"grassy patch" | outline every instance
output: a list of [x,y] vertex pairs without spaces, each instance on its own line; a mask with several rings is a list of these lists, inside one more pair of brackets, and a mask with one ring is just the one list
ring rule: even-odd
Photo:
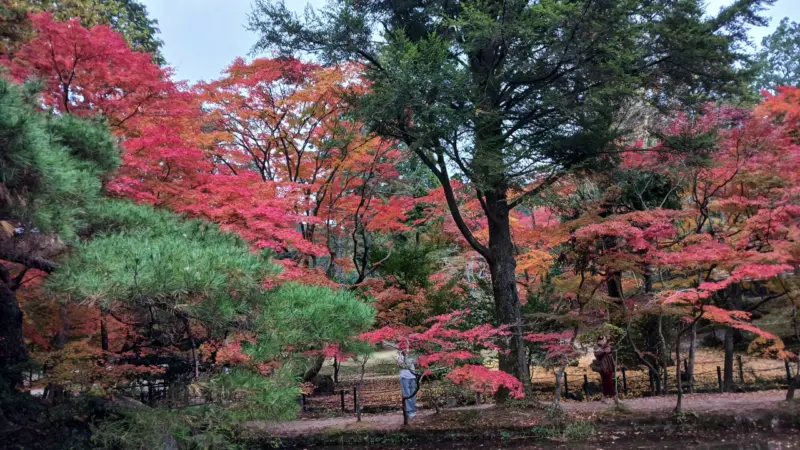
[[700,419],[699,415],[695,412],[685,410],[678,413],[674,414],[673,419],[676,424],[681,425],[685,425],[695,423]]
[[561,431],[561,435],[564,439],[571,440],[581,440],[589,438],[597,432],[594,424],[588,421],[579,420],[566,423]]
[[531,437],[539,439],[551,439],[557,436],[557,430],[552,426],[533,426],[529,432]]
[[459,418],[464,421],[469,421],[471,422],[477,420],[481,415],[481,411],[477,410],[466,410],[462,411],[459,411]]
[[513,398],[509,399],[502,405],[509,409],[515,409],[519,410],[530,409],[539,409],[542,407],[541,403],[534,398],[527,396],[519,399]]

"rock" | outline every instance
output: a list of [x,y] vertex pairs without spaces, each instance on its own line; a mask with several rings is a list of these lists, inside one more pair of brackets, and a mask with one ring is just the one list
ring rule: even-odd
[[312,381],[315,388],[314,393],[334,393],[335,388],[335,384],[332,377],[328,375],[316,375]]
[[593,396],[601,394],[602,392],[601,386],[594,382],[588,382],[585,387],[583,385],[584,392],[589,398],[593,397]]
[[150,409],[150,407],[133,398],[125,396],[118,396],[113,398],[108,404],[110,409],[118,411],[132,411],[137,410]]
[[179,450],[178,444],[174,437],[170,434],[166,434],[164,437],[163,446],[162,445],[162,450]]
[[583,401],[584,399],[583,393],[579,392],[569,392],[566,396],[567,399],[578,401]]

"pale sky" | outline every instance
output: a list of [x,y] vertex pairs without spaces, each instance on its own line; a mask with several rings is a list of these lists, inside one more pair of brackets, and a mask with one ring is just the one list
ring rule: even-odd
[[[146,6],[151,17],[158,20],[161,33],[160,37],[164,42],[163,53],[169,64],[176,71],[176,79],[189,81],[208,80],[219,78],[222,71],[238,56],[246,57],[258,37],[245,29],[247,15],[251,10],[251,0],[141,0]],[[762,37],[770,33],[782,18],[787,16],[793,21],[800,22],[800,0],[777,0],[774,6],[766,13],[773,18],[769,27],[751,30],[751,35],[756,43],[760,43]],[[287,7],[301,13],[309,0],[286,0]],[[709,11],[715,12],[723,5],[728,4],[732,0],[709,0]],[[311,4],[316,7],[324,4],[324,0],[311,0]]]

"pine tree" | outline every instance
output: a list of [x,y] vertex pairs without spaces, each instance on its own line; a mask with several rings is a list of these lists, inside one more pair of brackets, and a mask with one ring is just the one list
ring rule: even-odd
[[[371,91],[357,100],[366,123],[383,136],[400,141],[434,173],[442,185],[451,214],[463,237],[490,265],[497,322],[517,327],[521,320],[510,213],[514,208],[527,202],[571,169],[597,165],[598,156],[616,152],[618,112],[636,98],[660,105],[689,104],[704,96],[736,91],[743,85],[732,63],[747,58],[738,50],[749,24],[763,24],[758,14],[761,0],[739,0],[713,17],[706,17],[702,1],[566,1],[423,1],[393,2],[382,0],[334,1],[320,14],[309,11],[303,19],[290,12],[281,0],[258,0],[250,17],[250,28],[262,34],[256,50],[276,49],[287,55],[299,51],[313,52],[325,62],[355,60],[364,64]],[[463,218],[452,180],[457,176],[470,182],[488,223],[488,242],[478,240]],[[507,354],[501,356],[500,368],[528,381],[522,332],[516,328]]]
[[[51,272],[58,266],[51,258],[65,249],[65,240],[75,239],[90,213],[90,206],[101,198],[101,175],[115,168],[119,162],[119,152],[113,140],[102,124],[66,116],[49,116],[38,111],[36,104],[36,85],[19,86],[0,78],[0,135],[3,141],[4,151],[0,158],[0,261],[3,319],[0,368],[5,370],[28,357],[22,336],[22,316],[15,294],[28,268]],[[10,271],[18,265],[22,268],[12,277]]]

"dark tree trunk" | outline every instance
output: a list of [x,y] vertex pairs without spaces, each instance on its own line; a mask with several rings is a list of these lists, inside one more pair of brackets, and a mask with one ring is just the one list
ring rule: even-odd
[[329,263],[326,269],[326,277],[330,279],[335,279],[337,273],[336,256],[337,256],[335,252],[331,251],[329,254]]
[[700,316],[696,317],[689,326],[681,329],[677,333],[675,345],[676,368],[675,377],[676,375],[677,398],[675,410],[676,415],[682,413],[682,406],[683,390],[681,372],[681,366],[680,362],[681,358],[680,348],[683,334],[696,328],[697,321],[702,317],[702,312]]
[[562,391],[562,387],[566,364],[562,364],[560,367],[555,373],[555,387],[553,403],[554,406],[559,407],[560,405],[560,399]]
[[618,299],[622,297],[621,283],[620,282],[621,276],[621,272],[614,272],[610,273],[607,281],[607,288],[609,297],[616,298]]
[[70,327],[68,313],[68,307],[66,303],[61,303],[59,306],[59,319],[61,327],[55,335],[53,339],[53,349],[59,351],[64,349],[69,339],[70,331]]
[[675,410],[676,413],[682,413],[682,405],[683,389],[681,377],[680,350],[681,341],[682,333],[679,333],[677,337],[675,346],[676,364],[675,363],[676,376],[677,398]]
[[334,383],[338,384],[339,382],[339,377],[340,363],[336,357],[334,357],[333,368],[334,366],[334,375],[333,377]]
[[697,322],[692,327],[690,337],[690,342],[689,355],[687,369],[687,374],[688,390],[690,394],[694,394],[694,376],[693,378],[695,361],[696,349],[697,327]]
[[100,334],[101,332],[101,349],[105,352],[109,352],[109,339],[107,325],[107,315],[105,311],[101,311]]
[[23,314],[16,297],[17,281],[11,277],[9,271],[4,265],[0,264],[0,371],[14,386],[21,381],[21,373],[10,369],[20,363],[27,361],[29,356],[22,332],[23,320]]
[[734,334],[732,328],[727,328],[725,332],[724,343],[724,355],[723,378],[723,392],[733,392],[734,388]]
[[[477,115],[474,120],[475,133],[474,138],[475,152],[470,164],[472,181],[478,190],[478,196],[487,219],[489,233],[488,248],[476,249],[484,255],[489,263],[495,306],[496,320],[501,325],[507,325],[512,333],[505,348],[508,352],[499,354],[499,368],[519,379],[523,384],[526,391],[530,391],[530,379],[522,330],[522,318],[516,282],[516,270],[515,247],[512,239],[509,215],[512,207],[508,195],[510,189],[507,168],[503,159],[505,143],[502,103],[502,86],[495,74],[503,72],[503,59],[496,56],[504,51],[500,41],[486,40],[468,52],[467,57],[473,85],[481,94],[477,105],[485,114]],[[507,397],[507,390],[500,390],[496,398],[501,401]],[[459,208],[453,197],[447,201],[451,210]],[[462,234],[471,234],[463,222],[460,226]],[[467,240],[476,248],[474,236],[469,236]],[[441,171],[447,170],[442,156]],[[497,12],[501,13],[504,7],[497,4]]]
[[[60,351],[64,350],[70,335],[70,327],[68,313],[68,307],[66,303],[59,304],[59,312],[60,328],[53,338],[53,350]],[[50,383],[46,386],[45,390],[44,399],[52,404],[59,404],[68,394],[63,385]]]
[[191,329],[189,318],[185,315],[180,315],[184,325],[186,334],[190,344],[191,355],[194,373],[194,379],[199,379],[200,371],[199,362],[199,358],[196,351],[197,345],[196,341]]
[[[530,379],[522,328],[522,317],[516,282],[516,263],[513,242],[511,236],[509,217],[509,212],[505,204],[505,198],[497,199],[487,196],[487,201],[496,202],[497,208],[490,208],[490,212],[493,217],[489,221],[489,247],[493,260],[490,265],[490,269],[495,306],[496,318],[499,324],[510,326],[512,334],[509,338],[507,347],[508,353],[499,355],[499,369],[515,376],[521,381],[527,391],[530,386]],[[503,400],[508,392],[499,392],[498,399]]]
[[[735,334],[738,331],[730,327],[726,329],[724,341],[724,351],[723,388],[724,392],[733,392],[734,388],[734,354]],[[742,297],[742,291],[741,287],[737,282],[725,289],[726,301],[728,309],[733,310],[737,310],[741,309]]]
[[658,329],[659,339],[661,347],[661,363],[663,371],[663,375],[662,394],[668,395],[668,368],[669,366],[668,361],[670,356],[667,345],[666,340],[663,333],[663,315],[659,314],[657,323]]
[[786,397],[786,401],[789,401],[794,399],[795,391],[798,386],[800,386],[800,375],[795,375],[797,376],[792,377],[789,384],[787,391]]
[[644,277],[644,291],[649,294],[652,290],[653,286],[653,279],[652,272],[650,266],[646,266],[645,265],[643,279]]
[[312,381],[318,374],[322,368],[325,358],[323,355],[319,355],[313,360],[312,364],[306,371],[303,375],[303,381],[308,382]]
[[[653,395],[661,395],[662,391],[660,374],[657,370],[650,369],[649,371],[652,385],[651,390]],[[656,367],[659,366],[657,362],[653,365]]]
[[[626,335],[631,346],[639,359],[647,367],[650,380],[651,396],[661,395],[661,379],[658,371],[659,363],[656,357],[651,359],[638,350],[630,329],[631,325],[628,315],[627,306],[623,301],[621,304],[627,320],[627,331]],[[651,293],[653,286],[653,278],[650,266],[645,266],[643,271],[644,273],[644,289],[645,293]],[[617,290],[621,292],[622,289]]]

